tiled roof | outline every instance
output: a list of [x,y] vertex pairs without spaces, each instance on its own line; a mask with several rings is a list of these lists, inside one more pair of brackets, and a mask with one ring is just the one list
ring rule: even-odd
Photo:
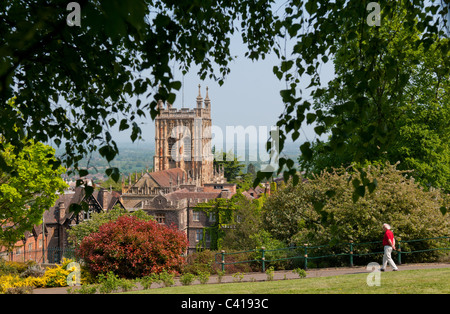
[[169,193],[164,196],[170,201],[180,200],[185,199],[195,199],[204,200],[204,199],[208,200],[218,198],[221,193],[221,191],[213,192],[204,192],[190,191],[187,189],[183,189],[173,192]]
[[[83,187],[77,187],[74,192],[71,193],[61,194],[52,207],[44,212],[44,220],[46,224],[58,223],[59,208],[59,204],[63,202],[66,211],[65,218],[64,216],[63,221],[72,217],[73,213],[70,210],[70,205],[75,204],[80,204],[83,199],[85,195]],[[113,191],[111,192],[106,189],[104,193],[98,190],[93,191],[93,196],[99,203],[102,207],[103,201],[103,197],[105,197],[105,206],[104,210],[108,210],[112,209],[115,204],[119,201],[121,196],[119,192]]]
[[176,185],[177,183],[177,176],[179,181],[181,181],[183,177],[184,175],[185,177],[185,172],[183,169],[179,168],[173,168],[171,169],[148,173],[161,187],[169,187],[172,185]]

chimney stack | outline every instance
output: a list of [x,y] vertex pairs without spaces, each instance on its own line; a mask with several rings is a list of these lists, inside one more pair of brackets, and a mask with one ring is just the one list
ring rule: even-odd
[[100,205],[101,205],[103,210],[106,210],[107,208],[107,195],[106,195],[108,191],[104,188],[101,188],[98,194],[98,201]]
[[66,210],[64,202],[60,202],[58,203],[59,217],[59,222],[62,223],[64,218],[65,218],[66,212]]

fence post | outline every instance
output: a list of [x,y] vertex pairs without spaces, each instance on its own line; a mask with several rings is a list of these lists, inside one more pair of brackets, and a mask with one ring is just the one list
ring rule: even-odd
[[226,251],[222,250],[221,251],[222,262],[221,260],[222,268],[222,272],[226,271],[225,270],[225,252]]
[[398,252],[398,264],[401,265],[401,242],[400,237],[398,241],[398,246],[397,250]]
[[354,263],[353,265],[353,242],[354,241],[350,240],[350,267],[353,267]]
[[265,272],[265,247],[261,247],[261,251],[262,255],[261,259],[262,263],[262,272]]
[[308,244],[304,244],[305,253],[304,256],[304,261],[305,259],[304,264],[305,262],[304,267],[305,271],[307,268],[307,259],[308,257],[307,252],[307,248]]

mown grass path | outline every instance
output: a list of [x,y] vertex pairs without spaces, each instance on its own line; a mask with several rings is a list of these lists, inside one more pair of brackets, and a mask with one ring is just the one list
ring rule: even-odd
[[414,294],[446,294],[450,293],[450,268],[442,268],[438,269],[429,269],[407,270],[396,272],[385,272],[380,274],[380,286],[368,286],[367,281],[368,273],[349,274],[344,276],[340,275],[324,277],[314,277],[299,279],[269,281],[247,282],[183,286],[178,286],[129,292],[139,294],[300,294],[304,293],[311,294],[383,294],[395,294],[399,293]]

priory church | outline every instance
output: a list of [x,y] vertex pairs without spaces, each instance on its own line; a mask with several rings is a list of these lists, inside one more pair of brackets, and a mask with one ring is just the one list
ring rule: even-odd
[[226,182],[223,168],[214,167],[211,146],[211,104],[207,87],[204,100],[199,86],[199,93],[196,99],[196,106],[192,109],[187,108],[175,109],[170,103],[165,104],[161,101],[157,104],[160,112],[155,121],[155,145],[154,168],[152,172],[146,171],[139,175],[129,175],[128,180],[122,179],[122,191],[121,200],[124,208],[130,211],[141,209],[154,217],[160,224],[173,225],[185,232],[190,243],[189,251],[195,250],[197,243],[202,242],[209,246],[209,235],[203,233],[203,228],[211,226],[215,221],[215,217],[207,217],[205,213],[192,210],[197,204],[218,198],[229,198],[236,193],[236,185]]

